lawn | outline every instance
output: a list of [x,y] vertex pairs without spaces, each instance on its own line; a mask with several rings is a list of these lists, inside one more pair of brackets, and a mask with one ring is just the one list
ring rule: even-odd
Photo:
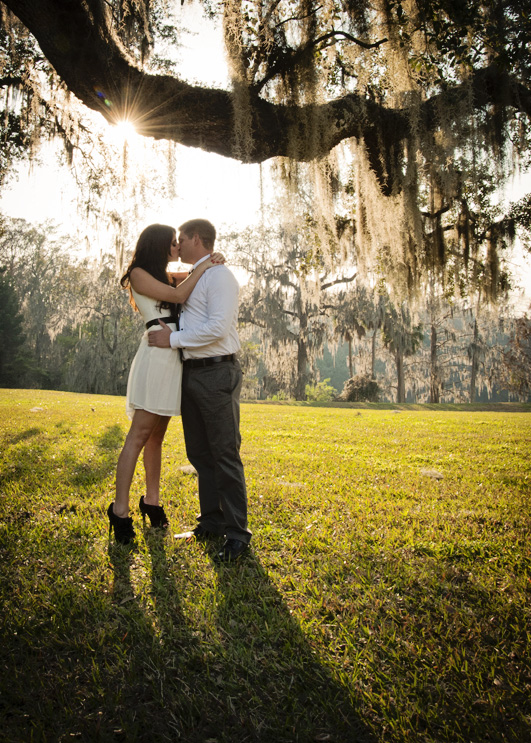
[[134,550],[109,542],[105,510],[113,498],[114,468],[128,426],[122,398],[42,391],[0,390],[0,617],[1,625],[0,740],[9,743],[81,741],[184,741],[188,743],[284,743],[322,741],[341,743],[476,743],[531,740],[531,549],[529,540],[531,477],[531,407],[368,406],[364,407],[255,404],[242,405],[243,455],[248,482],[252,551],[234,566],[216,566],[210,557],[216,546],[172,538],[193,525],[197,510],[196,477],[181,471],[186,462],[180,420],[172,420],[163,455],[163,498],[172,526],[165,537],[142,525],[138,511],[144,469],[137,467],[131,502],[138,538]]

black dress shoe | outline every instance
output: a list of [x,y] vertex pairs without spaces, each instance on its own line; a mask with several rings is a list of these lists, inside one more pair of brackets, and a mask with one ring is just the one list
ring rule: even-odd
[[214,533],[208,530],[203,526],[199,524],[192,530],[177,534],[173,534],[175,539],[182,539],[189,540],[194,538],[199,541],[204,541],[218,538],[222,536],[222,535]]
[[215,557],[216,562],[228,562],[233,561],[240,557],[248,548],[248,544],[240,540],[232,538],[228,538],[225,542],[221,551]]
[[210,531],[200,524],[198,524],[191,533],[196,539],[201,540],[212,539],[219,538],[221,535],[215,533]]

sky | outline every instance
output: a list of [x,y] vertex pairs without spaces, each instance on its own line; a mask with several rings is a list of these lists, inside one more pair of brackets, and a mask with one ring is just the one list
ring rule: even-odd
[[[175,202],[153,204],[147,212],[148,218],[170,224],[203,214],[215,224],[235,224],[241,226],[251,223],[258,218],[261,209],[260,169],[258,165],[243,165],[233,160],[199,150],[177,146],[177,196]],[[61,223],[74,223],[80,219],[73,194],[76,185],[65,168],[56,163],[54,155],[55,147],[41,148],[42,164],[24,164],[19,168],[16,179],[10,183],[0,196],[0,209],[7,215],[35,222],[42,222],[48,219]],[[179,187],[179,174],[182,174],[182,187]]]
[[[512,254],[508,260],[508,265],[510,272],[513,277],[513,284],[520,288],[514,291],[512,299],[514,306],[518,311],[523,313],[529,311],[531,307],[531,256],[523,251],[522,246],[518,243],[514,246]],[[509,203],[516,200],[525,194],[531,192],[531,172],[515,178],[511,184],[509,184],[504,195],[500,201]]]

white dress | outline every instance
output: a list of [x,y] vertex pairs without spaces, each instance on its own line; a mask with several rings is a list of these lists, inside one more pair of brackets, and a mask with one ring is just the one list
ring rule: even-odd
[[[126,410],[128,417],[132,420],[135,409],[140,409],[163,416],[179,416],[181,407],[182,363],[178,352],[170,348],[149,347],[148,342],[148,332],[162,327],[157,324],[145,331],[134,359],[129,373],[127,389]],[[133,297],[145,323],[153,319],[167,317],[173,314],[170,309],[157,310],[157,300],[139,294],[133,290]],[[177,330],[175,323],[167,323],[172,330]]]

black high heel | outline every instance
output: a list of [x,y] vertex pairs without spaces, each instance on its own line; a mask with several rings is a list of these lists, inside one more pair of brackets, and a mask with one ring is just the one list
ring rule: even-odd
[[167,528],[169,525],[169,521],[162,506],[157,506],[144,503],[144,496],[141,496],[139,504],[139,508],[143,519],[143,523],[145,527],[145,518],[148,514],[152,527],[163,528]]
[[130,517],[121,518],[116,515],[113,510],[113,503],[111,503],[108,508],[107,513],[109,520],[109,538],[113,527],[116,541],[122,544],[129,544],[135,537],[135,533],[132,518]]

